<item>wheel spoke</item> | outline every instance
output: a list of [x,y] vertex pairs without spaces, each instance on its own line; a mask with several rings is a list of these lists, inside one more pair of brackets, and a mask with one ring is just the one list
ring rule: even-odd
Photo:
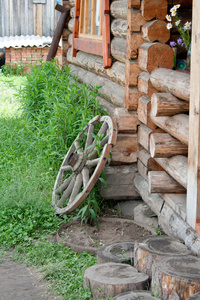
[[86,166],[89,168],[95,167],[99,162],[100,160],[100,158],[96,158],[98,159],[89,160],[86,162]]
[[74,144],[75,144],[75,148],[76,148],[78,154],[82,154],[83,152],[83,151],[80,144],[78,140],[76,140]]
[[76,177],[72,176],[71,182],[69,183],[68,187],[64,192],[60,200],[58,201],[57,206],[60,207],[62,206],[69,197],[72,192],[73,189],[75,184]]
[[[96,148],[93,152],[88,155],[89,160],[90,159],[95,159],[98,155],[97,150]],[[106,136],[101,142],[101,147],[103,147],[108,141],[108,136]]]
[[108,128],[108,126],[107,122],[104,121],[97,135],[104,135],[106,132]]
[[64,190],[66,190],[72,179],[73,175],[70,175],[59,187],[55,190],[55,194],[57,195],[61,195]]
[[81,188],[83,181],[82,175],[80,172],[76,177],[76,181],[73,188],[68,204],[71,204],[74,200],[78,194]]
[[89,169],[86,167],[84,167],[82,171],[83,183],[83,184],[84,189],[87,185],[89,181]]
[[71,166],[69,165],[65,166],[62,166],[61,169],[63,171],[70,171],[71,170]]
[[93,139],[92,135],[94,132],[94,125],[92,124],[90,124],[88,130],[87,138],[85,146],[85,152],[90,152],[88,148],[92,143]]

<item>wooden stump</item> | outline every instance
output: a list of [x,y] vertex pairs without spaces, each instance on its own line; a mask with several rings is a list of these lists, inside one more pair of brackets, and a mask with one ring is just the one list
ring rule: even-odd
[[136,269],[130,265],[118,263],[107,263],[105,264],[98,264],[88,268],[84,273],[83,284],[84,288],[90,287],[91,292],[94,299],[99,299],[109,297],[113,297],[122,293],[134,290],[147,290],[149,282],[149,278],[146,274],[142,273],[138,273]]
[[98,250],[97,255],[97,262],[98,264],[103,263],[113,262],[116,263],[124,263],[128,264],[133,265],[134,245],[136,243],[128,241],[126,242],[116,242],[109,244],[105,245]]
[[187,256],[171,257],[163,257],[155,260],[153,264],[152,273],[152,292],[158,297],[164,300],[173,299],[182,300],[186,300],[190,296],[200,291],[200,259],[194,256],[188,255]]
[[144,291],[132,291],[130,292],[124,293],[116,296],[116,297],[113,298],[113,300],[129,300],[127,299],[134,300],[149,300],[158,299],[154,297],[152,297],[150,292]]
[[188,300],[200,300],[200,292],[198,293],[197,293],[189,297]]
[[142,238],[142,239],[136,242],[135,241],[134,260],[134,267],[138,269],[138,271],[144,272],[146,274],[151,278],[152,274],[152,265],[154,261],[157,257],[164,256],[172,256],[177,258],[178,256],[183,255],[187,255],[191,253],[192,252],[188,251],[186,246],[179,242],[169,237],[165,236],[150,236],[148,237]]

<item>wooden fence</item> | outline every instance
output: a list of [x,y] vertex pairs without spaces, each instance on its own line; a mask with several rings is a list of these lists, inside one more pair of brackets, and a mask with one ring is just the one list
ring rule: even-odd
[[31,35],[50,36],[52,37],[60,14],[59,12],[55,11],[55,7],[56,3],[54,0],[0,0],[0,37],[9,36]]

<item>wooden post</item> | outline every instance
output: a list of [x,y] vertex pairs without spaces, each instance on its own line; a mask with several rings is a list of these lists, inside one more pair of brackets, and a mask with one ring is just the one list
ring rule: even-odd
[[70,11],[69,8],[66,8],[58,4],[57,4],[55,8],[57,10],[61,12],[62,13],[61,15],[55,31],[51,46],[49,50],[49,52],[46,61],[49,61],[56,56],[56,54],[58,47],[61,36],[67,19],[69,16]]
[[[200,88],[199,84],[200,80],[200,22],[199,18],[200,12],[199,0],[193,0],[192,32],[192,49],[191,72],[191,82],[190,105],[189,128],[189,138],[188,161],[188,174],[187,197],[187,223],[195,229],[197,222],[197,229],[200,229],[199,222],[200,224]],[[199,234],[200,230],[196,230]]]

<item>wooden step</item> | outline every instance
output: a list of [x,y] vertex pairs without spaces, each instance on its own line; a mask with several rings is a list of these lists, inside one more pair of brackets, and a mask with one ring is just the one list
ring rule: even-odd
[[189,297],[197,292],[200,292],[200,259],[194,256],[188,255],[187,256],[171,257],[161,257],[155,260],[153,264],[152,271],[152,281],[151,285],[153,294],[160,298],[164,300],[171,299],[176,299],[185,300]]
[[135,241],[134,260],[134,267],[138,269],[138,271],[144,272],[146,274],[151,278],[152,276],[152,266],[155,259],[161,256],[172,256],[176,258],[181,255],[188,255],[192,253],[187,249],[187,247],[178,241],[167,236],[149,236],[151,237],[146,237],[136,242]]
[[153,297],[150,292],[144,291],[132,291],[130,292],[124,293],[116,296],[116,297],[113,298],[113,300],[129,300],[127,299],[134,300],[153,300],[158,298]]
[[116,242],[109,244],[105,245],[98,250],[97,255],[97,262],[98,264],[103,263],[113,262],[116,263],[124,263],[132,265],[135,263],[133,263],[134,249],[134,245],[135,243],[130,241],[124,242]]
[[142,273],[138,273],[137,269],[127,264],[115,263],[107,263],[103,264],[98,264],[90,267],[85,271],[83,281],[83,285],[85,289],[89,287],[91,291],[93,298],[98,299],[109,297],[114,297],[122,293],[134,290],[146,290],[148,287],[149,279],[148,275]]

